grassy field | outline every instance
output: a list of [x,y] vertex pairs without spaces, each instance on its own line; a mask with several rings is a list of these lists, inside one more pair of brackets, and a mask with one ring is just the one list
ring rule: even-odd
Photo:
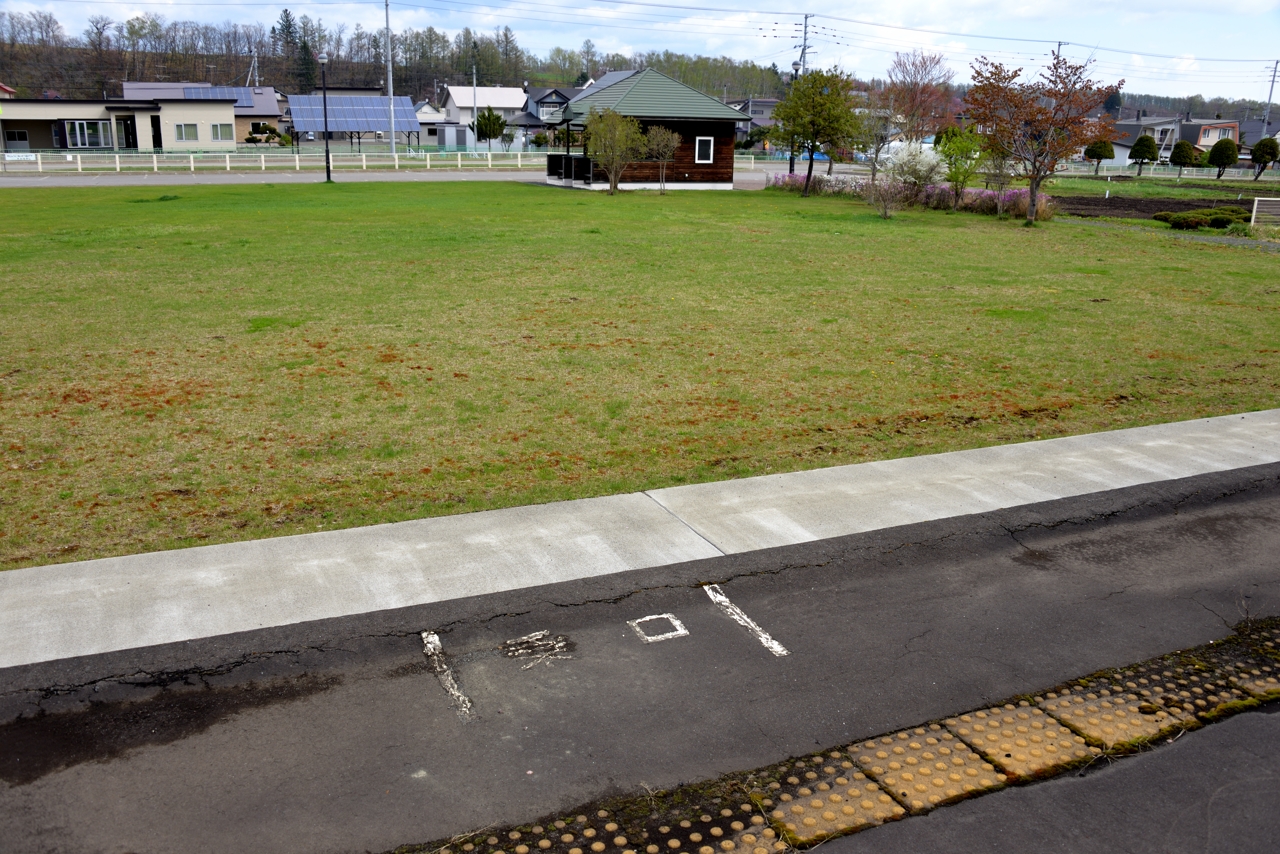
[[1273,181],[1260,181],[1218,180],[1203,177],[1178,179],[1164,176],[1135,178],[1131,180],[1107,182],[1104,177],[1065,176],[1048,179],[1042,192],[1059,196],[1103,196],[1109,191],[1112,195],[1141,198],[1208,199],[1234,198],[1242,195],[1246,208],[1255,196],[1272,198],[1280,196],[1280,185]]
[[978,216],[909,211],[886,223],[858,202],[767,192],[602,195],[518,184],[435,183],[214,187],[124,188],[0,190],[5,269],[0,285],[1,566],[5,568],[332,528],[1019,441],[1280,405],[1280,285],[1271,253],[1171,239],[1163,234],[1052,223],[1033,229]]

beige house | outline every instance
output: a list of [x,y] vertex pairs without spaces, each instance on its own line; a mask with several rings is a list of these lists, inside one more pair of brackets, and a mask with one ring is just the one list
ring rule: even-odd
[[42,150],[95,151],[236,151],[236,124],[233,109],[234,99],[212,100],[162,99],[144,100],[96,100],[84,101],[29,99],[6,99],[0,107],[0,129],[5,153]]

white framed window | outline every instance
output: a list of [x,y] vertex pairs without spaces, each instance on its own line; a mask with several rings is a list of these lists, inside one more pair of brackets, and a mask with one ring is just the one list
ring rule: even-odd
[[198,124],[175,124],[175,139],[178,141],[198,141]]
[[109,121],[104,122],[96,121],[66,121],[65,125],[68,148],[110,148],[112,144],[111,125]]
[[214,141],[234,141],[234,132],[232,124],[219,124],[215,123],[211,125],[211,139]]
[[695,137],[695,162],[700,164],[713,162],[713,151],[714,137]]

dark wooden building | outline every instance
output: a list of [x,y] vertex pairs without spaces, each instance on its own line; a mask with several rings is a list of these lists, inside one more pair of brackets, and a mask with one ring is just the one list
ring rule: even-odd
[[[679,133],[682,140],[673,161],[666,164],[667,189],[732,189],[734,145],[737,124],[749,118],[744,114],[651,68],[638,71],[610,72],[573,99],[564,108],[556,125],[578,131],[584,127],[592,110],[612,109],[624,116],[634,117],[645,131],[658,124]],[[549,153],[547,167],[548,183],[577,187],[607,188],[608,180],[602,169],[592,164],[585,151],[576,152],[566,147],[566,151]],[[621,176],[620,189],[656,189],[659,185],[659,163],[650,161],[638,161],[628,165]]]

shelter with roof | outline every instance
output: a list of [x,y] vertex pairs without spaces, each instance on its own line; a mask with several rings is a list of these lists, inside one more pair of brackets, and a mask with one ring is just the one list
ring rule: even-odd
[[[680,134],[681,141],[673,160],[666,165],[666,181],[669,189],[732,189],[734,144],[737,125],[750,119],[747,115],[652,68],[607,73],[565,105],[555,126],[575,131],[583,130],[592,112],[611,109],[624,116],[635,118],[645,131],[654,126],[664,126]],[[609,182],[601,169],[592,163],[585,150],[575,155],[570,146],[568,133],[564,153],[548,154],[547,183],[590,188],[607,188]],[[657,189],[659,178],[659,163],[645,159],[626,166],[619,186],[624,189]]]
[[[371,139],[388,139],[391,128],[391,116],[386,96],[358,96],[329,94],[327,98],[327,126],[331,139],[346,139],[352,147],[360,146],[367,135]],[[325,100],[323,95],[289,95],[288,99],[290,118],[296,140],[323,140],[326,126],[325,113]],[[411,145],[420,144],[421,126],[410,97],[396,96],[390,99],[394,106],[394,121],[397,140]]]

